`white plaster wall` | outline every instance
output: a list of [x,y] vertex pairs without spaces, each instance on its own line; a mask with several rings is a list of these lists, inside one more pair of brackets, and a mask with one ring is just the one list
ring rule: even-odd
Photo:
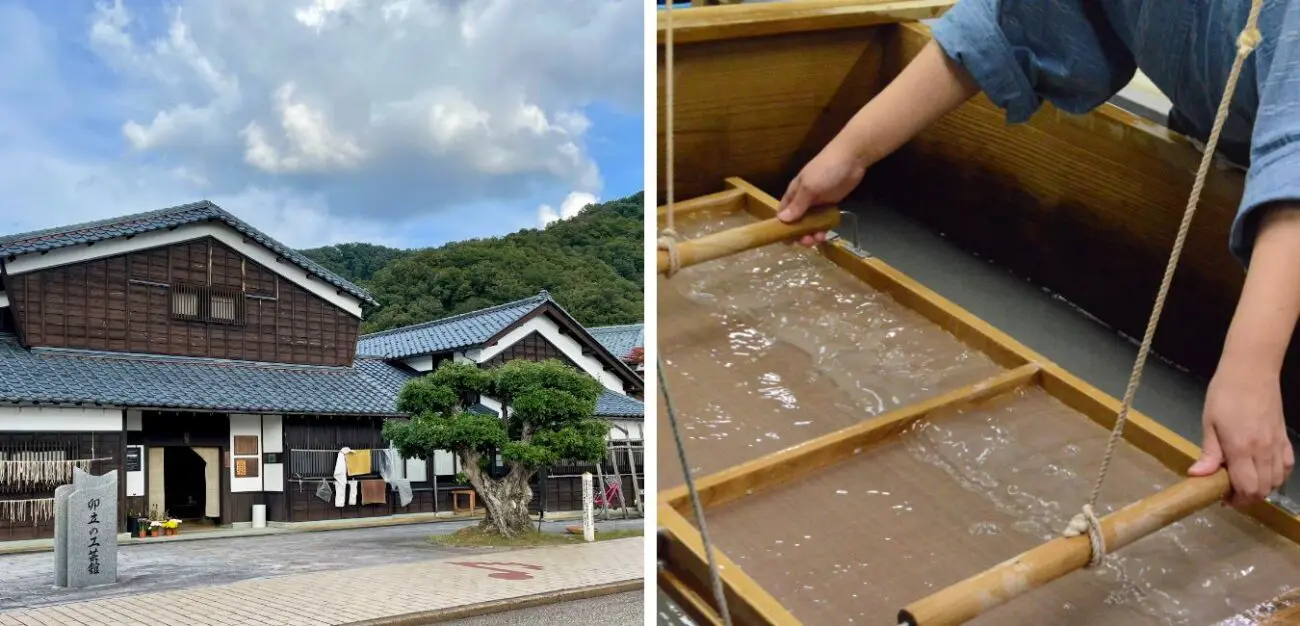
[[146,454],[144,445],[132,445],[127,448],[139,449],[141,461],[141,470],[126,472],[126,495],[130,497],[146,496],[145,487],[146,483],[145,479],[146,473],[149,469],[149,460]]
[[0,291],[0,308],[2,308],[10,306],[9,299],[7,295],[4,291]]
[[501,402],[488,396],[481,396],[480,403],[496,412],[497,416],[501,416],[503,406]]
[[20,432],[43,431],[70,432],[121,432],[123,425],[123,410],[115,408],[85,407],[24,407],[2,406],[0,410],[0,431]]
[[427,462],[425,459],[412,458],[410,459],[405,459],[405,477],[410,480],[420,482],[429,480]]
[[642,424],[640,421],[626,420],[611,420],[612,423],[628,431],[626,435],[621,431],[615,428],[610,428],[610,438],[613,440],[622,440],[629,439],[635,441],[640,440],[644,441],[644,434],[642,430]]
[[126,426],[128,431],[137,432],[142,431],[142,411],[135,409],[128,409],[126,412]]
[[[262,438],[261,443],[263,453],[280,453],[283,460],[284,449],[283,444],[283,415],[261,415]],[[263,466],[262,476],[263,490],[271,492],[283,492],[285,484],[284,469],[284,463],[268,463]]]
[[435,475],[452,475],[456,473],[455,462],[455,455],[449,451],[436,450],[433,457],[434,471]]
[[433,359],[431,355],[422,355],[405,359],[403,362],[416,371],[421,372],[427,372],[432,371],[432,367]]
[[480,363],[489,360],[533,332],[538,332],[554,345],[585,372],[600,382],[607,388],[621,394],[625,393],[623,382],[617,375],[604,369],[601,361],[594,356],[583,356],[582,345],[572,337],[561,334],[558,324],[547,316],[541,315],[526,322],[510,332],[495,344],[483,349],[475,356],[475,360]]
[[51,267],[82,262],[93,259],[119,255],[135,251],[180,243],[204,237],[211,236],[281,276],[357,317],[361,318],[361,301],[348,293],[338,293],[337,287],[308,274],[305,270],[289,261],[279,262],[275,253],[250,239],[246,244],[243,235],[223,223],[206,222],[187,225],[171,231],[162,230],[138,235],[131,239],[119,238],[99,242],[92,246],[72,246],[51,251],[43,255],[32,254],[21,256],[5,264],[10,275],[21,274]]
[[[233,457],[234,441],[235,436],[256,436],[259,442],[258,455],[258,462],[261,466],[262,438],[262,424],[260,415],[239,414],[230,414],[230,441],[229,448]],[[264,468],[259,467],[259,477],[248,477],[236,478],[234,474],[234,464],[233,458],[229,469],[232,493],[245,492],[257,492],[263,490]]]

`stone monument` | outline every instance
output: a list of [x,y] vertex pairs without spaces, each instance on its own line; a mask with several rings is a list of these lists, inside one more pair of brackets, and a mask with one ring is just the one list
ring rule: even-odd
[[590,542],[595,540],[593,478],[591,472],[583,472],[582,477],[583,503],[583,533],[585,541]]
[[116,469],[102,476],[95,476],[75,468],[72,485],[61,486],[55,490],[55,558],[56,586],[78,588],[117,582],[118,515],[118,478]]

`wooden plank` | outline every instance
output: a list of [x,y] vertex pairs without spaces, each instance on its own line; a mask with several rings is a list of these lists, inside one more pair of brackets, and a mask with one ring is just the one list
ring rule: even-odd
[[[784,187],[794,164],[812,157],[883,84],[881,69],[889,25],[822,31],[798,32],[760,38],[726,39],[674,47],[674,173],[676,198],[687,198],[712,193],[725,176],[739,174],[758,184]],[[657,204],[666,203],[666,71],[661,47],[658,67]],[[683,14],[711,9],[691,9]],[[783,2],[772,5],[788,6],[793,3]]]
[[[690,587],[697,590],[697,596],[716,610],[713,598],[712,585],[702,540],[698,531],[686,518],[671,509],[661,509],[658,513],[658,523],[665,532],[665,540],[661,542],[659,558],[665,562],[668,569],[680,578]],[[714,545],[713,551],[733,625],[799,626],[799,621]]]
[[658,568],[658,585],[687,615],[693,622],[707,626],[724,626],[720,617],[703,599],[669,568]]
[[[674,11],[672,16],[674,45],[836,29],[843,29],[935,18],[943,14],[954,4],[953,0],[800,0],[796,2],[774,2],[750,4],[732,4],[695,7],[686,11]],[[658,45],[665,46],[668,18],[665,11],[659,11],[657,29]]]
[[[746,205],[745,193],[738,189],[732,188],[726,190],[673,203],[672,212],[675,219],[683,218],[696,213],[717,210],[729,212],[743,210]],[[667,205],[660,205],[657,211],[659,225],[662,229],[666,224],[668,209]]]
[[[851,426],[774,453],[711,474],[695,481],[697,493],[704,507],[714,507],[793,481],[857,455],[866,448],[897,435],[913,423],[936,411],[970,405],[1032,383],[1037,377],[1040,368],[1034,364],[1026,364],[997,376],[948,392],[921,402],[913,403]],[[689,493],[684,485],[660,493],[661,508],[685,512],[690,508]]]

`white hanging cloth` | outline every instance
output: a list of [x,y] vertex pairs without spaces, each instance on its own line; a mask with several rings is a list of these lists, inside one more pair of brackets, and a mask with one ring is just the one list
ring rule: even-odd
[[351,452],[350,448],[345,447],[340,450],[338,454],[334,471],[335,487],[334,502],[335,506],[340,508],[345,505],[348,481],[347,480],[347,472],[346,455]]

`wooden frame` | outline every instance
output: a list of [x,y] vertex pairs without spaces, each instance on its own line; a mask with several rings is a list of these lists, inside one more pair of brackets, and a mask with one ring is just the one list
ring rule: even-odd
[[[1022,387],[1035,386],[1105,429],[1112,428],[1121,403],[879,259],[861,257],[841,239],[836,238],[818,248],[825,258],[956,336],[962,342],[984,353],[1007,371],[983,381],[901,408],[812,440],[696,479],[696,487],[705,510],[790,483],[855,456],[862,449],[885,441],[901,432],[907,425],[938,410],[971,404]],[[662,491],[659,496],[661,587],[703,623],[719,623],[701,538],[687,518],[691,516],[691,503],[685,486]],[[715,547],[720,573],[735,623],[793,626],[801,623]],[[1124,439],[1180,475],[1199,455],[1199,448],[1141,412],[1131,411]],[[681,203],[687,213],[704,207],[743,210],[760,220],[773,217],[779,201],[740,178],[728,178],[725,191]],[[1244,512],[1287,539],[1300,543],[1300,520],[1268,501],[1249,508]]]

